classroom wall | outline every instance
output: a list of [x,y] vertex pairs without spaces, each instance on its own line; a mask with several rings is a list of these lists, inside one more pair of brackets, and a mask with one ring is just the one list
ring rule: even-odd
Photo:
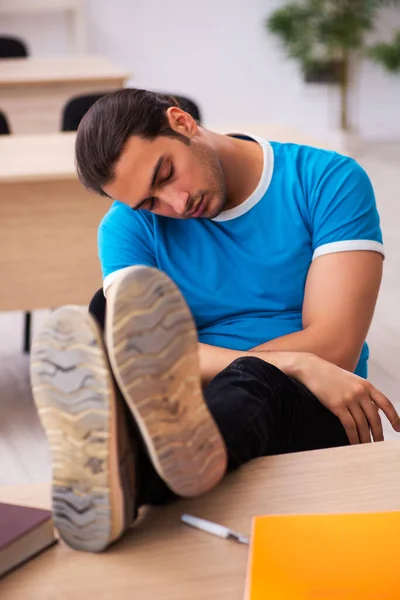
[[[267,34],[263,26],[263,19],[276,7],[285,3],[281,0],[204,0],[197,2],[186,0],[171,0],[167,3],[159,0],[86,0],[87,50],[101,53],[118,62],[133,73],[131,84],[190,95],[200,103],[207,125],[266,123],[284,123],[325,135],[336,127],[338,104],[337,90],[328,86],[310,86],[303,83],[296,63],[286,60],[276,40]],[[390,77],[375,65],[365,62],[359,68],[354,87],[353,121],[366,140],[400,140],[400,77]],[[28,39],[33,55],[64,54],[69,51],[68,26],[61,15],[33,16],[1,18],[0,31],[22,35]],[[379,32],[385,35],[397,24],[400,28],[400,11],[391,10],[384,14],[379,25]]]

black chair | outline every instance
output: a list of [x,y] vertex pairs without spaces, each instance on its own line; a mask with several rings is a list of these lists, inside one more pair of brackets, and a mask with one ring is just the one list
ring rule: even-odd
[[[104,93],[100,93],[78,96],[71,99],[64,108],[62,118],[61,131],[76,131],[82,118],[95,102],[105,95],[105,91]],[[200,109],[196,103],[190,99],[181,96],[173,95],[176,99],[183,110],[187,111],[200,125],[202,121]]]
[[26,44],[21,40],[17,38],[12,37],[0,36],[0,59],[13,58],[23,58],[28,56],[28,50]]
[[0,112],[0,135],[6,135],[10,134],[10,130],[8,122],[4,113]]
[[105,91],[104,93],[100,93],[78,96],[71,99],[64,108],[62,118],[61,131],[76,131],[83,117],[95,102],[105,95]]

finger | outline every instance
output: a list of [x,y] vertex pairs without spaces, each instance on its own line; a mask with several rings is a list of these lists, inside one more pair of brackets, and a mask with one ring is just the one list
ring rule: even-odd
[[350,412],[347,409],[340,414],[338,416],[345,430],[349,440],[350,444],[359,444],[360,442],[356,424]]
[[370,443],[371,439],[370,426],[363,410],[359,404],[349,406],[349,410],[356,424],[359,438],[361,443]]
[[371,385],[368,391],[371,399],[372,399],[376,406],[382,410],[390,422],[395,431],[400,432],[400,419],[399,415],[393,405],[391,401],[383,394],[377,390]]
[[380,417],[378,409],[374,403],[370,400],[366,398],[361,401],[361,406],[364,413],[369,423],[373,438],[375,442],[379,442],[384,440],[383,430],[382,425],[381,417]]

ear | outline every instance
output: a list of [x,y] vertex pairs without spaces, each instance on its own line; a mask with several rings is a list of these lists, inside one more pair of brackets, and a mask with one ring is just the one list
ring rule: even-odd
[[186,136],[190,138],[194,137],[198,131],[198,127],[197,123],[190,114],[175,106],[174,106],[167,109],[167,116],[169,123],[170,127],[176,132]]

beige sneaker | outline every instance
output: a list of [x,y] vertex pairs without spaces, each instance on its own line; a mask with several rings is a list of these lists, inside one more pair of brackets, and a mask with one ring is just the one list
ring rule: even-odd
[[122,404],[116,400],[116,393],[100,329],[86,309],[71,306],[58,309],[52,313],[32,345],[31,358],[31,378],[34,400],[49,441],[53,459],[52,502],[54,523],[64,541],[73,548],[93,552],[100,552],[121,536],[133,520],[135,512],[135,455],[134,440],[129,438]]
[[159,270],[146,267],[132,267],[123,271],[118,279],[109,290],[107,298],[106,341],[110,362],[119,387],[136,421],[153,465],[161,478],[174,493],[180,496],[196,496],[213,488],[225,474],[227,465],[227,455],[224,442],[203,398],[198,359],[198,345],[197,334],[191,314],[182,296],[173,282]]

